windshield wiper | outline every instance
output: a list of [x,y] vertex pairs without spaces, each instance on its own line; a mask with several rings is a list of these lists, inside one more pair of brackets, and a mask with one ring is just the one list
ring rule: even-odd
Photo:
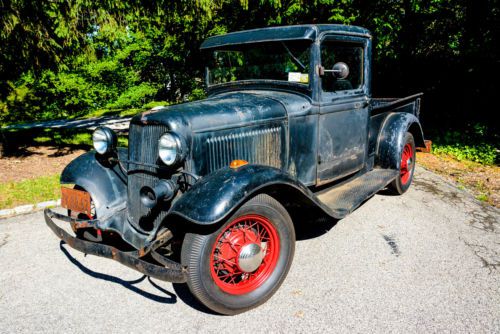
[[298,65],[302,67],[302,69],[306,69],[306,66],[296,57],[293,54],[289,49],[284,42],[281,42],[281,43],[286,50],[290,56],[297,64]]

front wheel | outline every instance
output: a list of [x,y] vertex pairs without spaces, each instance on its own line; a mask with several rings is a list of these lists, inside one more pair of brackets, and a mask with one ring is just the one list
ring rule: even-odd
[[412,134],[408,132],[405,135],[403,148],[402,149],[399,175],[389,184],[388,188],[394,193],[400,195],[406,192],[409,188],[412,182],[414,172],[416,157],[415,142]]
[[182,247],[181,258],[182,264],[188,267],[188,278],[187,283],[192,293],[198,300],[209,308],[219,313],[230,315],[237,314],[256,307],[267,300],[275,293],[286,277],[293,258],[295,246],[295,233],[291,218],[284,207],[273,198],[265,194],[261,194],[251,199],[238,210],[216,231],[207,235],[191,233],[187,233]]

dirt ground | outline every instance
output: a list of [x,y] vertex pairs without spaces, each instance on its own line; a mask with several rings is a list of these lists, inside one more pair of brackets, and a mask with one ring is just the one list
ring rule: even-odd
[[72,160],[85,152],[84,150],[67,148],[58,148],[50,146],[40,146],[38,147],[30,147],[20,148],[15,152],[7,156],[0,159],[0,183],[20,181],[33,178],[61,173],[64,167]]
[[442,156],[437,156],[432,154],[419,152],[417,155],[417,162],[424,167],[443,176],[450,181],[458,183],[461,187],[466,189],[473,193],[475,197],[500,209],[500,166],[487,166],[472,162],[464,161],[458,161],[450,157]]

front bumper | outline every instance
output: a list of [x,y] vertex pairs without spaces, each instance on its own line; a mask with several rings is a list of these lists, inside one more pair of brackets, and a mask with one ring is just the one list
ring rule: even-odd
[[[162,242],[155,243],[154,241],[140,250],[127,252],[121,251],[112,246],[80,239],[72,236],[54,223],[53,218],[71,223],[73,228],[77,228],[96,227],[98,220],[80,220],[71,218],[57,213],[49,209],[44,209],[45,222],[54,233],[62,240],[71,247],[84,253],[107,258],[117,261],[145,275],[165,281],[176,283],[186,283],[187,269],[178,263],[172,261],[164,257],[155,251],[155,250]],[[157,265],[140,259],[149,253],[153,258],[164,266]]]

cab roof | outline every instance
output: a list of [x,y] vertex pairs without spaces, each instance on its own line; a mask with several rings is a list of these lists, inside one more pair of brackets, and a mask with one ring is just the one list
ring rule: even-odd
[[335,34],[358,36],[371,37],[370,32],[366,29],[361,27],[335,24],[319,24],[315,25],[302,25],[284,26],[263,28],[241,31],[210,37],[203,42],[200,49],[206,49],[224,46],[273,41],[306,40],[314,41],[324,32],[329,32]]

